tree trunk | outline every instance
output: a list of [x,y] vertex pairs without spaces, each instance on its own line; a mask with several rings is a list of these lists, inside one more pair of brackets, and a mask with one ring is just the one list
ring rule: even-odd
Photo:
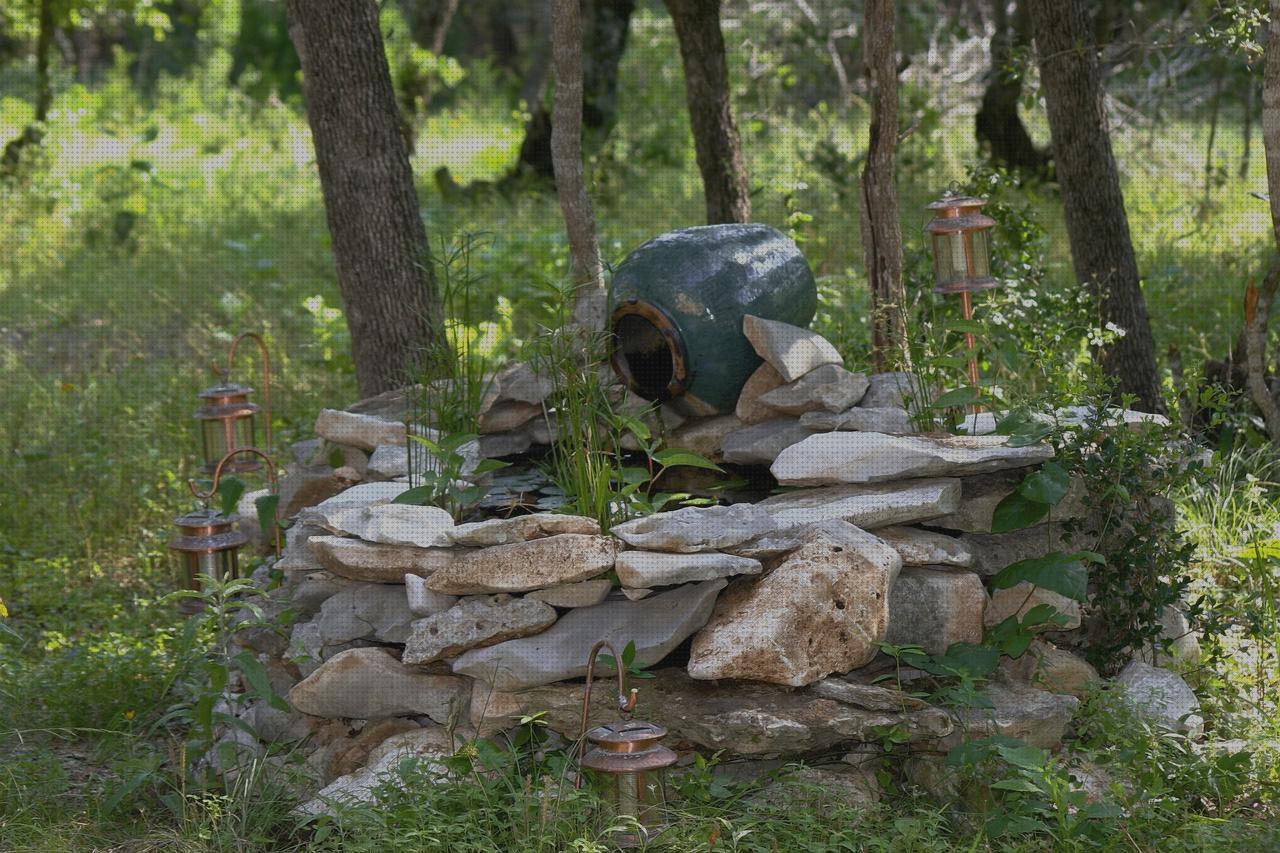
[[866,0],[863,43],[863,65],[871,96],[870,142],[861,178],[860,226],[872,306],[872,357],[876,371],[899,369],[909,365],[905,323],[905,294],[902,277],[903,257],[895,177],[898,134],[897,71],[895,60],[895,17],[894,0]]
[[53,0],[40,0],[36,57],[37,98],[34,118],[37,123],[46,121],[52,102],[52,90],[49,72],[50,53],[52,48],[55,25],[53,7]]
[[551,147],[555,168],[554,173],[557,193],[565,221],[570,248],[571,273],[575,290],[572,311],[573,324],[589,333],[603,329],[606,300],[603,269],[596,236],[594,212],[586,186],[582,156],[583,94],[583,36],[579,0],[552,0],[552,51],[555,80]]
[[421,0],[417,3],[412,27],[414,41],[439,57],[443,52],[446,38],[459,5],[459,0]]
[[[603,141],[616,123],[616,97],[619,65],[625,49],[635,0],[585,0],[585,31],[581,48],[583,56],[583,98],[582,123],[588,132],[587,140],[591,149]],[[553,173],[551,153],[552,120],[541,94],[542,88],[539,84],[536,99],[528,101],[533,106],[518,160],[519,167],[545,178],[551,178]]]
[[1154,352],[1154,346],[1109,134],[1102,78],[1082,0],[1029,0],[1052,139],[1053,153],[1077,280],[1093,291],[1099,303],[1102,323],[1119,325],[1125,334],[1098,354],[1105,372],[1116,379],[1121,392],[1135,395],[1143,410],[1160,413],[1164,409]]
[[979,146],[986,146],[992,162],[1031,177],[1047,177],[1050,160],[1046,153],[1036,148],[1018,113],[1023,86],[1021,77],[1010,76],[1006,71],[1015,45],[1025,45],[1028,40],[1029,17],[1025,0],[1016,0],[1012,30],[1007,12],[1007,0],[994,0],[995,29],[991,41],[991,66],[981,104],[975,118],[975,135]]
[[377,7],[371,0],[287,0],[290,35],[302,63],[304,96],[312,134],[337,273],[351,336],[357,380],[361,394],[371,396],[409,382],[432,347],[442,343],[442,311],[429,261],[429,251],[379,27]]
[[739,134],[733,117],[725,48],[720,26],[720,0],[664,0],[674,24],[682,58],[691,128],[694,139],[697,163],[703,180],[708,224],[737,222],[743,223],[751,221],[751,205],[746,168]]
[[[1277,290],[1280,286],[1280,265],[1273,261],[1261,294],[1250,281],[1246,294],[1244,332],[1246,385],[1251,398],[1262,414],[1271,441],[1280,443],[1280,404],[1269,385],[1265,356],[1270,317]],[[1273,239],[1280,250],[1280,0],[1272,0],[1265,56],[1262,97],[1262,123],[1269,201],[1273,230]]]

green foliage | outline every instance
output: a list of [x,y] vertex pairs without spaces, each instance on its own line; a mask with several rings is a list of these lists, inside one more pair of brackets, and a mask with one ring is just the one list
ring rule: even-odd
[[[488,492],[487,486],[475,482],[486,474],[506,467],[507,463],[496,460],[474,458],[478,452],[478,436],[471,434],[446,435],[436,440],[425,435],[409,434],[411,459],[421,455],[426,455],[425,464],[420,471],[415,463],[411,468],[411,487],[396,497],[393,503],[419,505],[433,505],[446,510],[459,522]],[[413,449],[414,444],[421,446],[426,453],[420,454]]]

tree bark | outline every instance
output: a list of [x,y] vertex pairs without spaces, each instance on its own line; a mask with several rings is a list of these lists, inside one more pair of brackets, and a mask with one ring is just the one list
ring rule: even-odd
[[398,387],[410,380],[432,347],[443,343],[441,306],[429,260],[429,250],[380,31],[377,8],[371,0],[287,0],[290,34],[303,68],[303,92],[313,139],[340,290],[351,335],[357,382],[366,397]]
[[557,194],[565,221],[570,249],[570,265],[574,288],[572,320],[575,326],[589,332],[603,330],[606,298],[603,269],[596,236],[596,225],[591,200],[586,187],[582,154],[583,99],[583,36],[579,0],[552,0],[552,61],[555,79],[551,145]]
[[[1268,383],[1265,356],[1271,311],[1280,281],[1280,262],[1273,262],[1261,293],[1250,283],[1246,292],[1244,333],[1246,384],[1251,398],[1262,414],[1269,436],[1273,442],[1280,443],[1280,404]],[[1271,12],[1266,46],[1262,96],[1262,126],[1270,211],[1273,229],[1273,239],[1280,250],[1280,0],[1271,0]]]
[[[635,0],[586,0],[580,7],[580,18],[585,10],[585,30],[582,43],[583,65],[583,110],[582,123],[588,132],[587,140],[598,145],[616,125],[616,97],[619,65],[628,39],[630,19],[634,11]],[[541,96],[542,87],[539,83],[536,100],[527,101],[533,106],[518,158],[519,167],[545,178],[551,178],[553,173],[551,158],[552,119]]]
[[1010,77],[1005,69],[1011,59],[1013,46],[1027,43],[1029,22],[1027,0],[1016,0],[1011,28],[1007,8],[1007,0],[994,0],[994,31],[991,41],[991,66],[981,104],[975,118],[975,134],[978,144],[987,147],[992,162],[1031,177],[1047,177],[1050,160],[1046,153],[1036,148],[1018,113],[1023,86],[1021,77]]
[[52,103],[52,90],[49,71],[50,55],[52,48],[55,25],[53,5],[53,0],[40,0],[36,60],[37,99],[35,110],[35,122],[45,122]]
[[673,22],[680,48],[684,73],[691,128],[694,139],[697,162],[703,181],[708,224],[750,222],[751,205],[746,167],[739,135],[733,116],[724,42],[720,26],[720,0],[664,0]]
[[905,319],[905,294],[902,275],[903,257],[895,177],[898,136],[897,69],[895,61],[895,0],[866,0],[863,42],[863,64],[871,95],[870,142],[861,178],[860,226],[872,306],[872,359],[877,372],[909,366]]
[[1123,328],[1124,335],[1098,353],[1101,364],[1122,393],[1132,394],[1145,411],[1162,412],[1164,407],[1155,360],[1154,346],[1109,134],[1102,76],[1082,0],[1029,0],[1041,75],[1052,138],[1053,156],[1062,196],[1066,225],[1077,279],[1094,293],[1099,303],[1101,322]]

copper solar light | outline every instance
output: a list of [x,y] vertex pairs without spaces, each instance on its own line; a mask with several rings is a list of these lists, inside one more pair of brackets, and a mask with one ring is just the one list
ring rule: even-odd
[[[200,591],[202,576],[221,582],[239,577],[239,549],[248,542],[248,536],[234,528],[235,518],[206,507],[180,516],[175,522],[179,532],[169,543],[171,550],[180,555],[183,572],[183,582],[187,589]],[[201,610],[201,602],[190,598],[181,600],[180,608],[189,613]]]
[[[934,292],[941,294],[960,294],[964,320],[972,320],[972,294],[998,287],[1000,282],[990,274],[990,231],[996,224],[995,220],[980,211],[986,200],[962,195],[949,190],[940,199],[925,206],[934,216],[925,229],[931,239],[934,260],[935,280]],[[980,380],[973,331],[965,330],[965,338],[969,356],[968,373],[971,385],[976,389]]]
[[[264,431],[267,448],[271,445],[270,383],[271,379],[269,354],[261,337],[254,333],[243,333],[234,339],[228,352],[223,382],[199,393],[203,405],[194,414],[200,425],[204,464],[202,469],[210,473],[231,450],[254,447],[256,443],[256,416],[263,408],[249,400],[253,388],[229,381],[238,345],[248,337],[258,344],[261,356],[264,402]],[[229,463],[226,470],[232,473],[255,471],[261,466],[254,458],[236,458]]]
[[[658,742],[668,733],[665,728],[657,724],[632,718],[638,691],[633,688],[628,695],[625,684],[625,673],[621,658],[609,643],[601,640],[593,646],[588,659],[579,748],[579,764],[582,769],[595,772],[608,789],[615,817],[629,820],[636,830],[616,833],[610,839],[619,848],[637,847],[649,842],[665,829],[665,796],[662,771],[676,762],[677,754]],[[596,656],[603,649],[609,649],[618,673],[617,704],[622,718],[586,731]],[[576,784],[581,785],[582,777],[579,773]]]

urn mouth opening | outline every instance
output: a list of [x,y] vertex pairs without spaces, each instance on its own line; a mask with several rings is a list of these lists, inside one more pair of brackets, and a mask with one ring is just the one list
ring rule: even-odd
[[647,400],[667,400],[686,393],[689,382],[686,351],[683,339],[674,321],[660,308],[643,300],[631,299],[619,305],[613,313],[611,322],[612,338],[611,364],[618,375],[634,393]]

